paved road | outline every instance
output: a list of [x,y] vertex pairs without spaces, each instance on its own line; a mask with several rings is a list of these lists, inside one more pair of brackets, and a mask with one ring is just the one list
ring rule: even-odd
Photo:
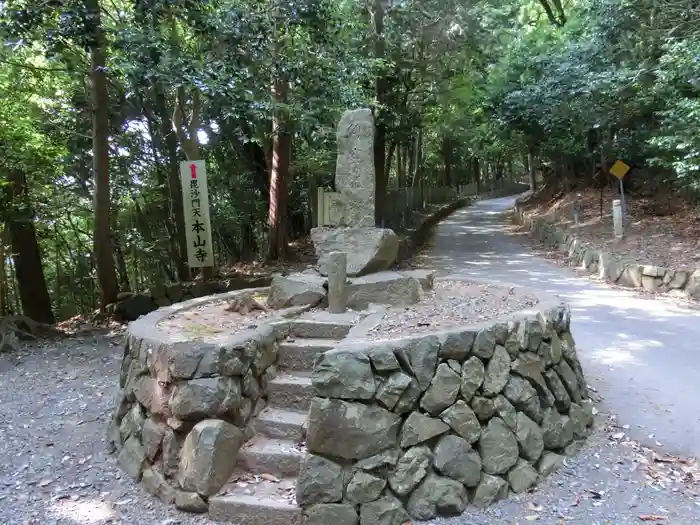
[[603,394],[606,408],[617,414],[620,424],[630,424],[629,435],[650,446],[659,441],[666,451],[700,457],[700,312],[662,299],[654,299],[600,285],[536,256],[527,248],[505,233],[505,212],[513,206],[513,197],[478,202],[471,207],[459,211],[439,226],[436,233],[435,247],[426,255],[429,263],[443,274],[457,274],[527,286],[558,295],[570,304],[572,312],[572,330],[588,382]]

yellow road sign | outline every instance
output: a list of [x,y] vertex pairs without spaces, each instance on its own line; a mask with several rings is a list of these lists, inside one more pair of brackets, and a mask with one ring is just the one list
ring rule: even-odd
[[610,169],[610,173],[619,179],[622,179],[631,168],[627,164],[620,160],[617,160]]

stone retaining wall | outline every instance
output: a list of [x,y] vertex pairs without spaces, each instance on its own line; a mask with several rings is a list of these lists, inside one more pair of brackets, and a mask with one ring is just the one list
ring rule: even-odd
[[266,293],[268,288],[257,288],[188,301],[175,306],[162,308],[133,322],[125,339],[119,391],[115,403],[115,411],[108,426],[107,437],[108,449],[116,455],[120,467],[148,491],[165,502],[191,512],[206,512],[207,498],[217,492],[229,478],[237,462],[239,448],[251,435],[250,421],[266,406],[267,382],[275,375],[279,341],[287,335],[288,317],[298,315],[305,307],[288,308],[254,328],[226,338],[215,344],[181,340],[156,328],[159,321],[177,312],[214,300],[231,299],[243,293]]
[[530,195],[526,195],[516,199],[514,214],[517,221],[526,226],[538,241],[567,255],[574,264],[603,280],[625,287],[640,288],[653,293],[662,293],[677,290],[694,299],[700,299],[700,270],[691,268],[675,269],[652,265],[644,265],[636,262],[624,260],[615,255],[598,249],[577,239],[574,233],[570,233],[540,217],[532,216],[525,212],[524,206]]
[[412,518],[425,521],[438,515],[463,513],[469,503],[482,508],[512,492],[524,492],[563,463],[563,454],[575,453],[593,423],[593,411],[571,333],[569,308],[551,298],[541,298],[538,308],[483,324],[391,341],[360,341],[344,343],[317,360],[312,379],[315,390],[308,417],[307,450],[297,485],[297,503],[304,507],[308,524],[387,524],[401,524]]

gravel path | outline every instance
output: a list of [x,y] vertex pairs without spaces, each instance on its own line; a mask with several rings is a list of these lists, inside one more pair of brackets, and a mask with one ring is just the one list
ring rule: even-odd
[[[28,348],[25,353],[0,356],[0,462],[0,525],[209,525],[213,523],[205,517],[184,514],[166,507],[142,491],[117,469],[112,458],[104,452],[103,437],[118,379],[117,372],[120,358],[119,337],[68,340]],[[432,525],[496,525],[537,523],[550,524],[612,525],[642,522],[639,515],[666,517],[660,523],[681,525],[700,524],[700,503],[694,483],[700,479],[693,466],[675,460],[656,463],[651,478],[643,448],[625,437],[626,430],[607,423],[604,415],[600,414],[598,428],[584,452],[569,461],[566,469],[550,478],[533,493],[504,501],[484,512],[471,509],[461,517],[433,520]]]
[[388,309],[380,324],[366,334],[366,338],[375,340],[397,335],[415,334],[439,330],[462,325],[474,324],[503,315],[528,308],[537,304],[537,298],[533,295],[524,292],[518,288],[482,283],[466,280],[437,280],[434,285],[434,289],[426,293],[424,299],[418,304],[408,307]]
[[123,525],[205,525],[212,522],[201,516],[189,516],[169,509],[140,489],[117,468],[113,459],[106,454],[103,439],[107,421],[113,408],[113,399],[117,388],[121,337],[103,338],[90,338],[57,341],[50,345],[32,346],[20,354],[0,355],[0,487],[0,525],[88,525],[102,524]]

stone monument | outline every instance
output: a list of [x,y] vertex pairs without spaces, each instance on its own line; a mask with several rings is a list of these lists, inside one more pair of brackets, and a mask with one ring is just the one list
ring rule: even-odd
[[340,119],[337,132],[337,156],[335,180],[336,191],[340,193],[343,212],[340,225],[348,227],[364,227],[375,228],[375,172],[373,146],[374,140],[374,120],[370,109],[358,109],[345,112]]
[[397,259],[399,247],[399,237],[390,229],[375,227],[375,177],[373,152],[374,134],[374,121],[370,109],[347,110],[340,119],[337,134],[337,160],[335,182],[341,213],[340,224],[336,227],[319,227],[311,229],[311,236],[318,259],[317,271],[309,270],[301,274],[279,275],[273,279],[268,303],[280,307],[308,304],[327,304],[331,313],[342,313],[347,309],[365,309],[371,303],[397,305],[414,304],[422,298],[422,285],[415,276],[404,273],[388,271]]
[[399,240],[393,230],[375,227],[375,172],[373,151],[374,137],[374,120],[370,109],[347,110],[339,121],[337,135],[337,158],[335,180],[336,189],[340,196],[342,215],[339,228],[312,228],[311,235],[319,261],[319,272],[323,275],[327,275],[329,254],[336,251],[347,253],[347,275],[358,276],[386,270],[394,263],[398,254]]

